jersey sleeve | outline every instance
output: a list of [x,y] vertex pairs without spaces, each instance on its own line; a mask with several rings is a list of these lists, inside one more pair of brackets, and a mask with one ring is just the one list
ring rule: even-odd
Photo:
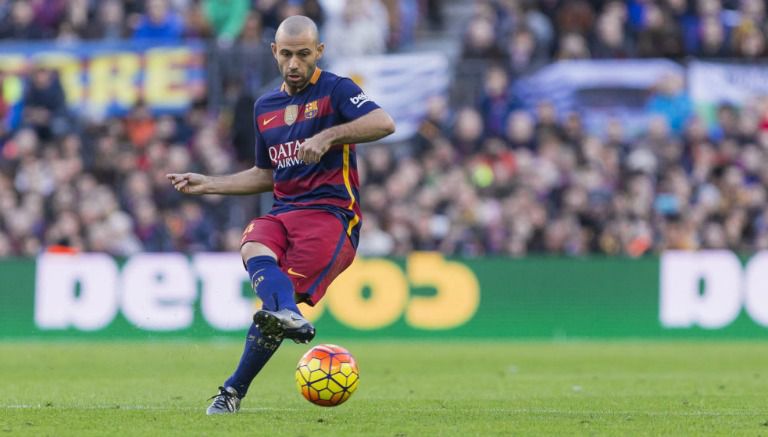
[[261,135],[257,121],[258,117],[258,101],[254,104],[253,115],[254,131],[255,137],[254,141],[255,151],[255,163],[256,167],[264,169],[272,169],[272,165],[267,146],[262,135]]
[[331,94],[331,98],[334,109],[341,117],[345,121],[350,121],[358,118],[380,107],[365,94],[362,89],[349,78],[341,78]]

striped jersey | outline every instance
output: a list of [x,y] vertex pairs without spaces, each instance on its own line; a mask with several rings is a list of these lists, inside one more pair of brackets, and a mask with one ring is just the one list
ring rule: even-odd
[[318,163],[307,164],[297,158],[297,152],[305,140],[330,127],[351,121],[379,108],[352,80],[316,68],[308,84],[303,90],[292,96],[285,91],[285,85],[260,97],[254,105],[254,116],[256,127],[256,167],[273,170],[274,186],[274,202],[271,214],[278,214],[295,209],[310,208],[327,210],[342,219],[353,246],[357,247],[361,217],[359,201],[359,183],[356,160],[355,144],[339,144],[331,146]]

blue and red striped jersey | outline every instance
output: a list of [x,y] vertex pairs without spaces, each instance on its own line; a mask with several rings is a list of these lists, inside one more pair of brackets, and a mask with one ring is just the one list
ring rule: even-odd
[[327,210],[344,220],[352,245],[357,247],[361,217],[359,198],[359,183],[356,160],[355,144],[335,144],[326,152],[318,163],[308,165],[296,157],[302,142],[323,130],[333,126],[351,121],[379,108],[352,80],[316,68],[307,87],[291,97],[285,90],[285,86],[261,96],[254,105],[254,116],[256,127],[256,167],[273,170],[274,184],[274,203],[271,215],[301,208],[313,208]]

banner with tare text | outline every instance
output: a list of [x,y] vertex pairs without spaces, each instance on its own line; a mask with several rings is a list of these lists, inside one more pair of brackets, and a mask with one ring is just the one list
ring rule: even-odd
[[189,43],[182,45],[153,41],[117,41],[113,42],[91,42],[74,44],[58,43],[0,43],[0,90],[3,100],[10,106],[21,104],[30,74],[36,68],[46,68],[56,72],[69,107],[80,116],[95,119],[124,113],[140,101],[157,112],[182,112],[196,99],[205,94],[205,48],[201,44]]

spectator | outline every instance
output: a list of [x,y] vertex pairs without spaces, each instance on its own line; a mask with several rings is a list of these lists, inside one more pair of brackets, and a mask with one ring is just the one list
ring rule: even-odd
[[453,140],[455,148],[461,156],[467,156],[479,150],[483,134],[483,121],[479,112],[473,108],[466,107],[459,110],[456,115],[456,119],[453,131]]
[[239,37],[241,42],[246,45],[260,45],[263,41],[264,35],[263,37],[264,31],[262,25],[262,20],[261,15],[256,12],[251,11],[247,16],[243,26],[243,29]]
[[281,5],[281,0],[260,0],[254,3],[254,9],[262,18],[263,25],[267,34],[272,38],[280,21],[279,20],[279,8]]
[[634,49],[631,44],[630,40],[624,32],[624,23],[621,17],[616,13],[610,14],[605,12],[597,19],[597,36],[592,53],[593,58],[630,58],[634,53]]
[[137,206],[135,212],[136,219],[135,230],[137,236],[141,242],[144,250],[152,252],[159,252],[173,250],[173,246],[166,229],[163,224],[159,219],[157,211],[153,203],[148,199],[140,202]]
[[590,51],[586,39],[581,35],[577,33],[570,33],[563,35],[559,42],[559,46],[558,51],[555,57],[558,60],[568,60],[585,59],[590,57]]
[[211,251],[216,247],[216,243],[218,236],[209,220],[210,215],[206,215],[199,203],[186,201],[182,203],[180,210],[181,224],[181,233],[177,242],[177,246],[183,247],[185,251]]
[[363,230],[361,230],[361,237],[358,246],[358,253],[362,256],[386,256],[390,254],[394,247],[394,242],[392,236],[381,228],[375,215],[369,213],[368,217],[374,216],[372,219],[366,219],[363,223]]
[[127,116],[124,121],[124,131],[131,145],[141,149],[146,147],[154,138],[156,131],[156,122],[152,116],[150,111],[144,102],[139,101]]
[[243,28],[248,15],[249,5],[247,0],[203,0],[203,10],[206,18],[213,28],[217,40],[227,45],[232,44],[239,36]]
[[367,55],[382,54],[386,49],[388,31],[387,12],[379,2],[372,0],[346,0],[341,14],[337,17],[332,17],[324,28],[325,40],[327,44],[326,55],[332,59]]
[[731,52],[729,48],[725,26],[719,18],[715,17],[706,17],[701,20],[700,34],[700,39],[693,53],[700,57],[719,58],[730,56]]
[[733,48],[733,53],[738,57],[749,60],[755,60],[766,56],[766,47],[765,36],[762,30],[755,24],[751,22],[746,22],[736,29],[732,40]]
[[536,51],[534,59],[545,60],[549,58],[555,41],[555,31],[551,19],[540,10],[542,2],[534,0],[523,0],[521,12],[525,17],[525,25],[517,26],[516,32],[519,29],[529,29],[534,37]]
[[678,23],[675,21],[670,12],[665,11],[661,6],[652,3],[647,5],[644,24],[637,34],[637,55],[640,57],[664,57],[676,59],[681,59],[684,53],[682,37],[682,33]]
[[126,38],[128,36],[126,27],[124,26],[125,16],[125,12],[122,1],[118,0],[103,0],[98,6],[98,20],[88,26],[84,29],[83,36],[87,39],[110,40],[118,40]]
[[41,139],[46,140],[52,139],[54,135],[64,134],[69,128],[67,117],[66,98],[57,74],[50,69],[41,66],[34,69],[28,82],[23,101],[24,108],[23,113],[23,120],[24,124],[33,128]]
[[431,97],[426,101],[427,111],[418,131],[413,140],[413,152],[417,157],[421,157],[427,152],[433,149],[437,143],[449,136],[449,126],[450,110],[447,99],[444,96],[436,95]]
[[182,36],[184,29],[181,19],[175,12],[170,9],[167,0],[147,0],[147,13],[141,17],[133,33],[133,39],[140,39],[163,40],[172,41],[179,40]]
[[471,20],[467,28],[463,41],[462,59],[481,59],[497,61],[504,61],[505,55],[498,45],[495,37],[494,22],[485,17],[477,16]]
[[480,98],[479,107],[482,118],[485,122],[484,131],[486,135],[497,136],[503,136],[505,128],[505,123],[508,115],[515,107],[515,103],[510,91],[509,79],[506,71],[502,68],[498,66],[494,66],[486,71],[484,82],[484,88]]
[[509,144],[512,149],[518,149],[535,150],[537,146],[536,142],[534,121],[530,114],[523,110],[515,110],[507,117],[506,132],[506,138]]
[[[714,40],[720,39],[725,40],[727,33],[725,29],[721,2],[714,0],[696,0],[691,12],[682,19],[686,50],[689,53],[696,53],[699,49],[705,36],[710,33]],[[709,25],[709,31],[704,29],[705,21],[710,21]]]
[[737,139],[739,136],[738,128],[739,116],[738,109],[731,104],[724,103],[718,106],[716,113],[716,121],[709,133],[709,138],[719,142],[728,139]]
[[[179,12],[182,18],[184,24],[183,39],[211,39],[214,34],[210,21],[206,16],[204,8],[201,0],[192,0],[188,6],[181,8],[175,8]],[[228,48],[232,41],[222,42],[219,47]]]
[[647,106],[647,111],[652,114],[659,114],[665,117],[670,129],[677,135],[681,134],[685,125],[692,113],[692,103],[685,89],[684,79],[682,75],[674,74],[669,74],[663,76],[658,82],[654,93],[649,100]]
[[297,15],[305,15],[304,5],[303,0],[286,0],[278,3],[277,12],[277,16],[279,23],[290,16]]
[[[84,36],[87,32],[91,24],[91,10],[88,0],[68,0],[66,4],[67,7],[63,19],[61,20],[61,24],[67,31],[80,36]],[[58,30],[61,31],[63,27],[59,27]]]
[[126,257],[137,253],[143,250],[141,243],[136,236],[134,231],[132,218],[124,212],[120,211],[116,211],[108,216],[105,226],[109,236],[109,241],[106,245],[106,251],[112,255]]
[[45,38],[48,36],[42,27],[38,25],[34,22],[34,11],[32,5],[26,0],[16,0],[13,4],[10,14],[4,17],[0,24],[0,38],[5,39],[30,40],[36,40]]
[[388,24],[389,32],[387,46],[396,49],[406,47],[414,41],[415,35],[416,27],[420,18],[420,13],[418,5],[418,0],[385,0],[384,3],[389,17]]
[[54,34],[60,23],[64,14],[67,4],[66,0],[31,0],[30,2],[33,12],[34,19],[33,20],[36,25],[43,29],[46,34]]
[[595,16],[595,11],[586,0],[575,0],[566,2],[558,7],[556,21],[556,28],[561,35],[574,34],[583,36],[588,34],[594,26]]
[[302,0],[303,14],[313,20],[317,24],[319,28],[323,28],[325,24],[325,12],[323,8],[320,0]]
[[551,101],[544,100],[539,102],[536,108],[536,123],[535,127],[536,131],[536,137],[553,136],[564,138],[564,134],[558,120],[557,109]]
[[540,43],[529,28],[521,27],[511,34],[507,46],[507,52],[505,56],[508,60],[508,69],[514,78],[518,78],[533,72],[545,64],[548,58],[548,54],[543,52],[540,47]]

